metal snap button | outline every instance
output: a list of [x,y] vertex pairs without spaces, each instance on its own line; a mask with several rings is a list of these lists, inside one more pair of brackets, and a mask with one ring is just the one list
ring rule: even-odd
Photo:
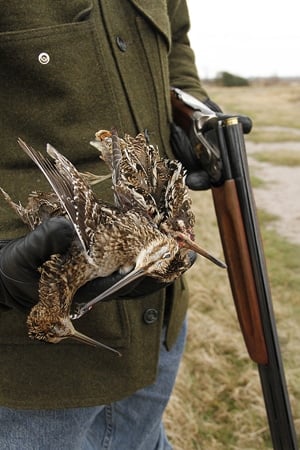
[[127,44],[125,40],[119,36],[117,36],[116,39],[116,43],[120,51],[125,52],[127,49]]
[[143,315],[144,322],[147,324],[151,324],[155,323],[158,319],[159,315],[159,311],[158,310],[153,308],[148,308],[150,309],[146,309]]
[[48,53],[44,52],[43,52],[39,54],[38,59],[39,63],[44,65],[49,63],[50,61],[50,57]]

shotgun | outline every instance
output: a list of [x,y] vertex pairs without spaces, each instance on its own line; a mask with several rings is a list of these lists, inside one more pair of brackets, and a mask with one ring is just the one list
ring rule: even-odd
[[189,172],[202,168],[209,174],[213,199],[224,255],[227,264],[229,280],[240,326],[250,358],[257,364],[259,373],[273,447],[276,450],[297,450],[298,446],[280,350],[264,253],[250,179],[244,137],[244,132],[249,132],[251,128],[251,120],[244,116],[230,116],[210,110],[206,105],[177,88],[171,88],[171,99],[174,121],[185,133],[189,141],[184,149],[178,145],[174,147],[175,156],[183,162]]

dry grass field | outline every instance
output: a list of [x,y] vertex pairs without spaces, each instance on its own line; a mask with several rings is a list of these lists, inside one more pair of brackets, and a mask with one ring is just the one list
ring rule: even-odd
[[[205,260],[199,258],[187,275],[190,287],[189,330],[186,350],[172,398],[165,416],[165,422],[168,433],[175,450],[263,450],[272,448],[258,374],[256,366],[248,357],[239,327],[226,273]],[[299,350],[300,336],[300,246],[282,236],[270,226],[280,213],[280,203],[271,214],[259,209],[259,215],[269,274],[277,326],[297,433],[300,437],[300,354]],[[250,142],[282,144],[282,148],[288,148],[288,143],[300,142],[300,119],[299,115],[300,101],[300,85],[277,84],[273,85],[255,85],[245,88],[226,88],[207,86],[211,97],[227,112],[239,112],[251,116],[254,122],[253,132],[246,139]],[[210,192],[191,192],[193,205],[197,220],[197,241],[218,256],[223,256]],[[268,188],[267,182],[254,174],[253,183]],[[289,152],[279,160],[282,166],[289,165]],[[293,165],[299,166],[299,152]],[[264,158],[263,149],[259,157]]]

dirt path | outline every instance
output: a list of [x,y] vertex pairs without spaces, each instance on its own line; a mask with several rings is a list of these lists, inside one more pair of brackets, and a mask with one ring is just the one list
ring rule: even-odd
[[270,227],[274,228],[278,233],[285,237],[291,242],[300,244],[300,166],[293,167],[279,166],[274,165],[257,161],[251,154],[260,151],[281,151],[286,148],[290,151],[300,152],[300,142],[289,142],[256,144],[252,142],[247,142],[247,151],[249,164],[251,168],[251,172],[266,183],[265,186],[254,189],[254,194],[257,206],[278,217],[278,219],[270,223]]

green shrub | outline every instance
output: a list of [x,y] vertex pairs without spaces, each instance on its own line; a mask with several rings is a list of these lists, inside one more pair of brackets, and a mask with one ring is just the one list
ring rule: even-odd
[[223,86],[229,87],[242,86],[249,86],[250,84],[248,79],[232,74],[228,72],[222,72],[217,76],[216,80],[217,84]]

